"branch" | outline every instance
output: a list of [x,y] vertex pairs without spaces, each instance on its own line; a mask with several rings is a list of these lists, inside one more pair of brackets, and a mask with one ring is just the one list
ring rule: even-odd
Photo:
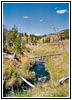
[[61,84],[65,83],[63,82],[69,79],[68,75],[67,77],[65,77],[59,80],[59,83]]

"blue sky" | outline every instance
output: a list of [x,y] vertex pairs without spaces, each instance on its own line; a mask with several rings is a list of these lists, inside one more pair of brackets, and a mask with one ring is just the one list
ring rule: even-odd
[[55,25],[57,29],[57,31],[65,29],[69,29],[69,4],[67,3],[3,3],[3,23],[6,27],[6,28],[10,30],[14,25],[14,24],[18,27],[18,31],[21,32],[27,32],[28,34],[33,33],[40,34],[44,35],[42,34],[46,34],[54,32],[53,27],[52,29],[52,24],[56,24]]

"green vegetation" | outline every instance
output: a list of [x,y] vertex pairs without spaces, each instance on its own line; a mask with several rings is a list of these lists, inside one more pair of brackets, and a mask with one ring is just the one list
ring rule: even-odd
[[69,30],[64,30],[61,34],[61,40],[69,39]]
[[9,33],[9,38],[8,36],[9,42],[9,46],[13,46],[16,36],[16,33],[15,32],[11,30]]
[[[69,95],[69,82],[67,81],[62,85],[59,84],[58,81],[60,79],[64,77],[64,76],[68,76],[69,74],[69,62],[68,58],[69,60],[69,56],[68,47],[64,52],[61,47],[60,49],[57,44],[58,43],[50,43],[52,44],[48,43],[48,44],[46,43],[45,45],[41,45],[41,47],[37,46],[34,46],[28,47],[32,49],[29,49],[33,51],[32,55],[36,55],[34,56],[39,55],[53,54],[56,53],[61,53],[63,54],[59,56],[46,58],[45,63],[46,69],[50,74],[50,80],[48,82],[40,84],[35,84],[36,88],[33,88],[28,91],[21,90],[23,91],[21,93],[18,91],[15,92],[15,95],[18,97],[68,97]],[[64,41],[64,44],[67,48],[68,46],[68,41],[66,41],[68,40]],[[13,94],[12,96],[14,96]]]
[[20,39],[18,36],[15,40],[14,47],[15,51],[17,49],[19,53],[22,53],[22,51]]
[[[23,82],[20,78],[20,76],[25,77],[23,78],[29,79],[29,80],[34,78],[34,73],[33,73],[28,70],[32,67],[33,63],[29,58],[27,55],[27,57],[25,56],[26,57],[21,57],[20,61],[18,62],[17,62],[14,60],[10,61],[12,60],[9,60],[5,62],[5,58],[4,61],[6,64],[4,65],[3,72],[4,77],[6,74],[6,80],[5,85],[6,83],[5,88],[8,89],[12,89],[14,84],[16,87],[20,86],[22,83]],[[20,56],[19,55],[19,57],[20,57]],[[30,76],[31,76],[31,77],[30,78]],[[17,89],[18,89],[19,88],[17,88]]]
[[[66,37],[64,38],[62,37],[63,42],[65,47],[66,47],[64,51],[63,52],[62,45],[59,49],[58,44],[57,42],[50,43],[50,38],[45,35],[46,36],[42,36],[28,35],[25,31],[25,34],[20,33],[19,34],[18,29],[14,24],[14,28],[13,26],[12,30],[8,31],[8,35],[6,35],[5,31],[3,34],[3,48],[4,52],[8,52],[7,51],[13,54],[16,49],[17,49],[16,58],[17,56],[18,61],[17,61],[14,59],[5,59],[7,58],[3,57],[3,62],[4,63],[3,70],[3,76],[7,75],[6,76],[6,80],[5,87],[6,89],[10,89],[12,90],[12,94],[7,96],[14,97],[14,96],[19,97],[68,97],[69,95],[69,82],[67,81],[62,85],[59,84],[58,80],[59,80],[65,76],[68,76],[69,74],[69,49],[68,32],[66,31],[67,33],[61,33],[64,34],[68,34],[64,36]],[[34,59],[29,59],[36,56],[41,56],[53,54],[58,54],[56,53],[61,53],[63,54],[55,57],[49,57],[45,59],[45,67],[47,72],[49,72],[50,76],[50,80],[41,84],[34,84],[35,86],[35,88],[31,88],[27,91],[26,92],[23,88],[21,93],[20,90],[19,92],[18,87],[24,82],[20,79],[20,75],[21,76],[30,81],[31,83],[34,79],[35,81],[35,74],[32,70],[31,72],[30,69],[34,64]],[[17,88],[17,89],[15,92],[14,90],[13,86],[16,86]],[[7,42],[6,38],[8,39],[9,43]],[[40,41],[42,40],[42,42],[40,45]],[[24,87],[25,86],[21,87],[24,88]],[[14,95],[14,91],[15,93]]]
[[50,42],[50,38],[48,37],[45,39],[43,39],[43,43],[49,43]]
[[5,33],[3,33],[3,49],[5,52],[6,48],[6,40]]

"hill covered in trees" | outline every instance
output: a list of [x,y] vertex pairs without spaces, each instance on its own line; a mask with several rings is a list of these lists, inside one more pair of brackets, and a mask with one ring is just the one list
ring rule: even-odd
[[65,29],[65,30],[60,31],[56,33],[50,33],[44,37],[40,39],[40,42],[43,43],[49,43],[52,42],[50,43],[54,42],[58,42],[60,40],[61,41],[62,40],[69,39],[69,29]]

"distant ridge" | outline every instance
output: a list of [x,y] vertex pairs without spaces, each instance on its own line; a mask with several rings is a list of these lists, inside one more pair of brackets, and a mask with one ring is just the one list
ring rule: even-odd
[[[65,29],[58,32],[62,33],[66,33],[69,32],[69,29]],[[56,33],[50,33],[47,35],[56,35]]]

